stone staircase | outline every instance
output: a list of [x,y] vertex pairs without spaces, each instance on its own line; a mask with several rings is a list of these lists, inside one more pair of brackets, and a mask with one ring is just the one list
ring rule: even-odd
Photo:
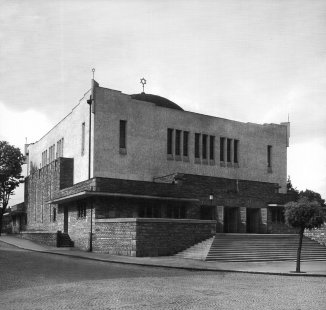
[[[215,237],[205,261],[219,261],[244,262],[275,261],[294,260],[296,259],[298,243],[298,235],[294,234],[228,234],[217,234]],[[325,247],[306,237],[304,237],[302,246],[301,261],[322,260],[326,260],[326,247]]]
[[70,236],[66,233],[58,232],[58,239],[57,246],[60,247],[74,247],[74,243],[70,238]]
[[174,255],[181,258],[195,259],[200,260],[205,260],[210,249],[213,241],[215,237],[213,237],[198,243],[191,247],[183,251],[176,254]]
[[[210,261],[248,262],[273,261],[296,260],[298,241],[298,235],[294,234],[216,234],[216,236],[195,245],[175,255],[177,257]],[[326,261],[326,247],[304,236],[301,255],[301,261],[309,261],[313,260]]]

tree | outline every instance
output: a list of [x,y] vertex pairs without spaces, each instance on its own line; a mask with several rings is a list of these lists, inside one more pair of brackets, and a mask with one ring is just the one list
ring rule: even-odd
[[306,197],[310,202],[315,201],[316,201],[324,208],[326,207],[324,198],[322,199],[320,194],[315,192],[311,190],[306,189],[305,191],[300,191],[299,196],[301,198]]
[[14,191],[23,181],[21,174],[22,170],[22,165],[24,162],[24,157],[19,148],[14,147],[5,141],[0,141],[0,234],[1,236],[2,225],[2,221],[4,213],[6,212],[10,197],[14,194]]
[[297,253],[296,272],[300,272],[300,264],[302,244],[303,237],[305,229],[309,229],[316,228],[320,227],[323,223],[325,219],[322,208],[319,202],[315,200],[311,201],[306,197],[302,197],[296,202],[290,202],[285,205],[285,212],[284,212],[286,223],[291,226],[298,229],[299,239],[299,243]]

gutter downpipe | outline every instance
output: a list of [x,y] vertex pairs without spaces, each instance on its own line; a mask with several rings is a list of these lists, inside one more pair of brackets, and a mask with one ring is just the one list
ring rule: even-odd
[[[92,81],[92,93],[89,100],[87,100],[87,104],[89,104],[89,149],[88,168],[88,178],[90,181],[91,175],[91,130],[92,124],[91,120],[92,116],[92,104],[94,101],[94,78]],[[91,209],[91,221],[90,225],[89,242],[89,252],[92,252],[93,236],[93,201],[92,197],[89,198]],[[93,187],[91,187],[91,191],[93,191]]]

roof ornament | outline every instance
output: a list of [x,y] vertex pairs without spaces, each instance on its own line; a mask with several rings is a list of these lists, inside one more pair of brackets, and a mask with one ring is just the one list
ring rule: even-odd
[[93,79],[94,81],[94,78],[95,68],[92,68]]
[[141,78],[140,81],[141,85],[142,83],[143,92],[144,94],[144,86],[146,83],[146,79],[145,78]]

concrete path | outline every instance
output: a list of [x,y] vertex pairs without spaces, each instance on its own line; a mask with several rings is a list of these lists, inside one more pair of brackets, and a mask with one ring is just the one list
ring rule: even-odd
[[301,262],[301,271],[304,273],[294,273],[296,265],[296,261],[283,261],[261,262],[210,262],[188,259],[184,259],[172,256],[164,257],[133,257],[94,253],[82,251],[75,248],[60,248],[41,245],[31,241],[12,236],[0,236],[0,241],[10,244],[23,249],[40,252],[74,257],[84,259],[88,259],[106,262],[158,267],[177,268],[192,270],[209,271],[239,272],[283,275],[300,276],[322,276],[326,277],[326,261],[317,261]]

